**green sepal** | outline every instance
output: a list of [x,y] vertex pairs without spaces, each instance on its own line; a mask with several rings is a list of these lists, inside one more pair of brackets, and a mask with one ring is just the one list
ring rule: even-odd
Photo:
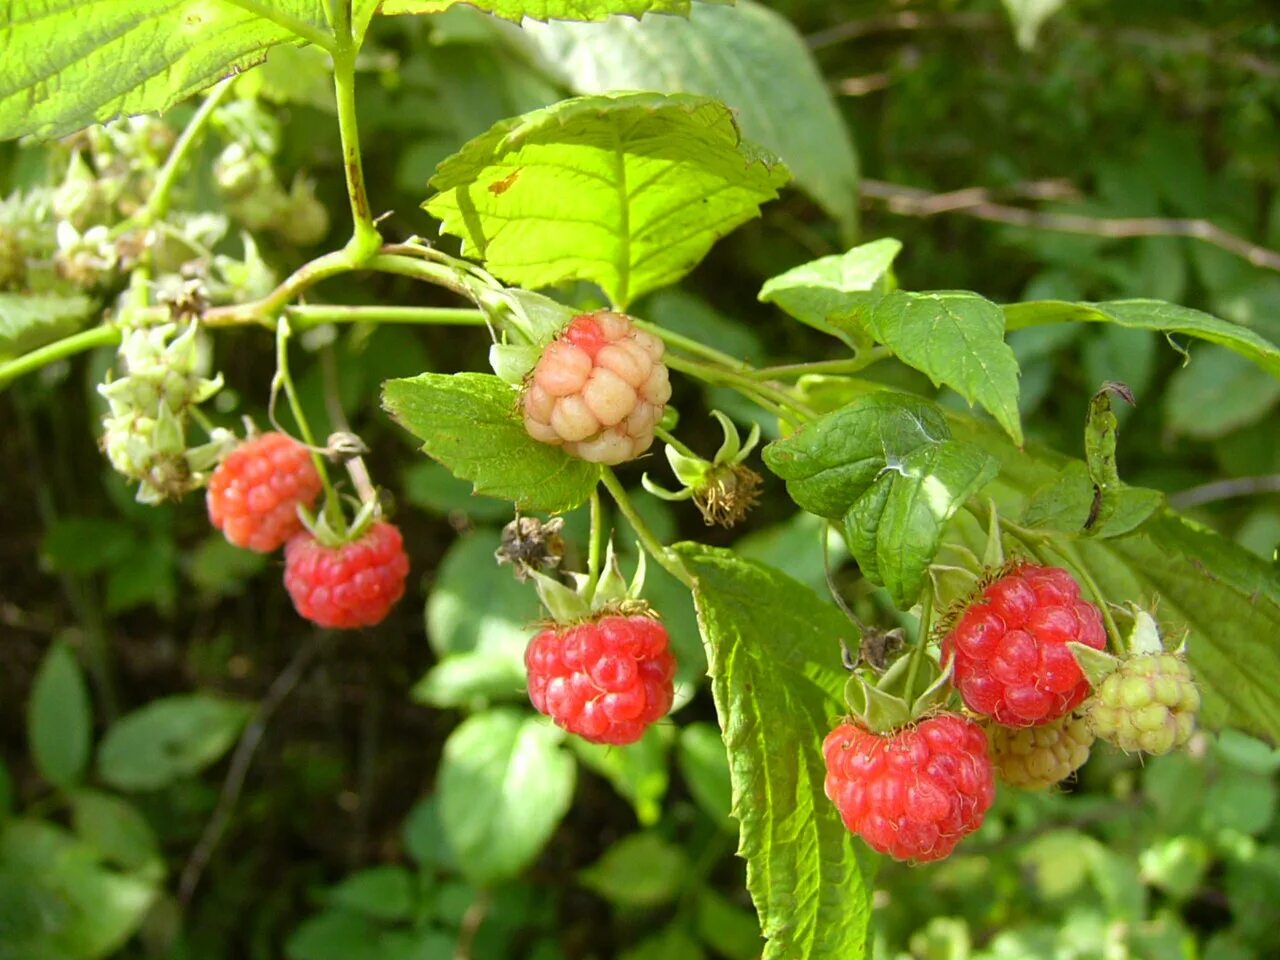
[[870,731],[877,733],[886,733],[904,726],[911,720],[909,708],[903,699],[878,689],[859,674],[855,673],[849,677],[845,687],[844,698],[851,714]]
[[1120,660],[1113,655],[1071,640],[1067,645],[1092,687],[1096,689],[1120,664]]
[[1152,616],[1144,610],[1135,608],[1134,613],[1134,624],[1126,642],[1127,653],[1131,656],[1155,655],[1165,652],[1164,646],[1158,626]]
[[570,623],[588,619],[592,610],[584,596],[554,578],[532,568],[528,574],[534,579],[539,598],[553,620],[560,623]]
[[[955,660],[950,660],[945,669],[937,671],[935,678],[910,702],[910,716],[912,721],[918,720],[932,713],[938,708],[944,707],[951,698],[954,691],[951,682]],[[935,667],[930,658],[927,662],[930,667]]]
[[651,480],[646,471],[641,478],[641,486],[649,493],[661,499],[672,502],[688,500],[694,496],[694,490],[686,486],[675,492],[670,491]]
[[683,454],[670,445],[666,445],[665,454],[674,473],[685,487],[696,488],[702,484],[712,467],[711,463],[698,457]]
[[505,382],[514,386],[521,385],[530,372],[534,369],[541,355],[542,351],[540,347],[529,344],[496,343],[490,346],[489,355],[490,365],[496,375]]
[[485,289],[480,298],[480,306],[495,324],[515,342],[535,346],[539,351],[558,336],[577,314],[575,310],[543,295],[517,288]]
[[1005,553],[1003,547],[999,516],[994,501],[989,500],[990,519],[983,559],[984,568],[995,569],[1002,567],[1005,562]]

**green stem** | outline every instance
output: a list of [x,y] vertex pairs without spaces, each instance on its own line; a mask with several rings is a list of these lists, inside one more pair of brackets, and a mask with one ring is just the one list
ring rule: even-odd
[[654,433],[655,436],[674,448],[684,456],[695,459],[701,459],[689,447],[668,431],[660,426],[654,426]]
[[474,302],[479,302],[479,296],[468,276],[464,276],[460,270],[439,263],[401,255],[383,253],[371,258],[363,265],[366,269],[406,276],[444,287]]
[[146,225],[162,219],[168,214],[171,192],[182,166],[195,146],[201,133],[217,107],[230,91],[239,75],[235,74],[221,81],[212,88],[175,142],[158,174],[140,219]]
[[601,545],[603,530],[602,506],[597,486],[592,491],[590,498],[590,523],[588,549],[588,581],[585,600],[588,605],[591,603],[600,573],[601,561]]
[[382,241],[372,217],[366,190],[360,149],[355,100],[355,66],[357,51],[350,35],[349,22],[344,35],[339,37],[340,47],[333,55],[335,93],[345,172],[353,223],[353,235],[345,248],[354,265],[360,265],[374,257]]
[[485,326],[485,316],[480,310],[468,308],[308,305],[299,305],[286,308],[286,313],[294,329],[304,329],[325,323],[391,323],[400,324]]
[[305,264],[288,277],[265,298],[246,304],[214,308],[206,312],[203,318],[204,324],[209,327],[239,325],[253,323],[270,325],[274,317],[283,311],[304,290],[324,279],[357,269],[348,251],[340,250],[322,256]]
[[782,419],[794,424],[816,417],[816,412],[798,401],[786,391],[764,382],[754,381],[747,375],[739,371],[721,368],[675,355],[669,354],[664,358],[667,366],[708,382],[734,387],[756,403],[774,413]]
[[602,467],[601,472],[602,482],[633,529],[647,553],[673,576],[687,587],[693,589],[694,584],[691,576],[680,561],[661,543],[636,510],[633,503],[613,471],[607,467]]
[[802,376],[808,374],[850,374],[860,372],[874,363],[892,356],[892,352],[883,347],[876,347],[862,352],[851,358],[780,365],[755,369],[749,374],[752,378],[765,379],[772,379],[785,376]]
[[338,529],[345,525],[340,502],[330,479],[324,457],[320,454],[312,432],[299,399],[290,373],[288,357],[288,343],[291,332],[288,322],[282,319],[276,326],[276,349],[277,370],[272,384],[273,398],[278,388],[283,388],[302,440],[310,449],[311,457],[321,479],[325,495],[324,510],[331,522],[338,521],[333,528]]
[[115,326],[102,325],[72,335],[0,364],[0,389],[17,378],[54,362],[100,346],[117,345],[121,339],[121,331]]
[[1067,562],[1076,576],[1085,583],[1103,617],[1108,633],[1110,649],[1117,654],[1123,656],[1124,652],[1123,639],[1111,612],[1108,602],[1094,579],[1074,548],[1065,542],[1051,540],[1045,542],[1044,546]]
[[914,685],[920,666],[924,659],[932,626],[934,599],[932,588],[927,588],[921,601],[922,607],[916,645],[912,651],[904,690],[907,698],[913,698]]
[[752,370],[751,365],[742,360],[695,340],[650,322],[637,318],[632,318],[633,326],[659,337],[668,344],[676,346],[688,352],[727,367],[743,372]]

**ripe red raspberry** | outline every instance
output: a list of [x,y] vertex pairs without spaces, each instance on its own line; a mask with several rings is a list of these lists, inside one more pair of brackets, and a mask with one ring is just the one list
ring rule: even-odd
[[970,708],[1008,726],[1027,726],[1047,722],[1072,710],[1087,696],[1090,686],[1067,644],[1074,641],[1102,651],[1107,643],[1100,610],[1079,596],[1079,586],[1066,570],[1024,563],[995,580],[969,605],[941,643],[943,663],[954,657],[953,682]]
[[658,337],[634,328],[628,316],[606,310],[576,316],[559,336],[547,346],[525,386],[521,401],[525,428],[536,441],[563,446],[568,453],[588,461],[612,465],[636,458],[652,445],[654,426],[660,421],[671,392],[666,365],[661,362],[665,347]]
[[1173,652],[1128,657],[1101,682],[1095,696],[1088,704],[1089,718],[1096,735],[1126,752],[1141,751],[1155,755],[1162,755],[1186,744],[1194,731],[1201,702],[1199,692],[1189,667],[1183,657]]
[[996,794],[985,732],[978,724],[957,714],[943,713],[882,736],[846,720],[825,737],[823,751],[827,769],[825,792],[840,812],[847,829],[863,838],[873,849],[899,860],[930,861],[946,858],[962,838],[979,827]]
[[1079,714],[1070,714],[1049,723],[1029,728],[1010,728],[994,723],[988,728],[993,762],[997,776],[1003,782],[1027,790],[1046,789],[1066,779],[1087,761],[1095,737],[1087,719]]
[[570,626],[555,625],[534,636],[525,653],[530,699],[537,710],[551,717],[561,727],[595,743],[626,744],[639,740],[647,727],[665,715],[673,702],[676,661],[669,648],[669,633],[659,621],[647,616],[608,615],[596,620]]
[[262,553],[274,551],[303,527],[296,508],[300,505],[310,506],[321,493],[322,482],[309,453],[303,445],[282,433],[270,432],[248,439],[228,454],[214,471],[208,482],[207,505],[211,522],[232,544]]
[[297,534],[286,544],[284,581],[298,614],[320,626],[343,629],[377,625],[403,595],[409,566],[400,531],[390,523],[378,520],[358,539],[336,547],[324,546],[307,530]]

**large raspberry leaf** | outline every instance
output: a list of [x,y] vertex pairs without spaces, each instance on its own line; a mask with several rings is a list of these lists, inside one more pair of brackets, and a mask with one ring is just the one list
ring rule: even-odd
[[96,304],[87,296],[76,294],[22,294],[0,293],[0,355],[20,355],[78,330],[95,310]]
[[840,665],[840,638],[857,642],[850,622],[809,589],[769,566],[741,559],[730,551],[685,542],[676,548],[696,580],[694,592],[716,705],[729,758],[734,814],[741,824],[739,853],[747,860],[747,882],[767,941],[764,960],[858,960],[865,957],[871,893],[849,833],[824,793],[825,767],[818,746],[841,710],[845,677]]
[[745,136],[777,154],[794,173],[796,186],[810,194],[853,237],[857,221],[858,163],[853,143],[827,83],[823,79],[802,36],[786,18],[762,4],[741,0],[730,7],[694,3],[686,20],[675,17],[613,17],[598,25],[558,22],[525,25],[521,34],[537,49],[546,68],[579,95],[639,89],[713,96],[732,108]]
[[924,584],[927,569],[936,555],[942,541],[944,526],[967,499],[980,491],[997,473],[996,460],[974,445],[950,440],[918,446],[896,463],[888,465],[870,489],[854,503],[844,519],[846,539],[862,572],[870,581],[884,585],[896,605],[906,610],[915,603]]
[[495,376],[471,373],[445,375],[428,373],[412,378],[386,381],[383,386],[383,406],[401,425],[423,441],[423,451],[449,468],[455,476],[473,482],[476,493],[514,502],[523,511],[563,512],[585,502],[599,479],[599,466],[569,456],[562,449],[537,442],[529,437],[517,413],[517,396],[513,389]]
[[440,821],[447,841],[463,874],[479,886],[515,876],[537,857],[571,804],[577,770],[572,756],[561,748],[562,732],[539,716],[504,708],[472,715],[451,733],[445,744],[443,758],[437,775]]
[[[395,15],[439,13],[464,1],[468,5],[518,23],[525,19],[537,21],[557,20],[580,21],[602,21],[614,15],[621,15],[637,18],[646,13],[689,15],[692,7],[692,0],[381,0],[380,6],[376,4],[378,13]],[[725,3],[733,0],[703,0],[712,3]]]
[[270,3],[192,2],[188,0],[133,0],[110,3],[85,3],[80,0],[13,0],[0,33],[0,140],[31,134],[50,138],[117,117],[162,110],[223,77],[259,63],[273,45],[303,39],[331,49],[335,43],[323,0],[274,0]]
[[620,309],[645,292],[675,282],[696,265],[719,237],[758,214],[760,205],[774,198],[790,174],[777,159],[743,141],[732,112],[720,102],[700,97],[641,93],[576,98],[499,123],[440,164],[430,184],[439,192],[423,206],[442,221],[442,230],[463,238],[463,253],[482,259],[489,270],[506,281],[534,288],[572,280],[594,281]]
[[787,483],[788,493],[796,503],[808,511],[838,521],[891,464],[897,464],[919,446],[945,441],[952,435],[940,407],[916,395],[885,390],[868,393],[823,416],[791,435],[765,446],[762,455],[767,466]]
[[1157,331],[1166,335],[1181,334],[1224,346],[1251,360],[1275,377],[1280,377],[1280,347],[1249,328],[1193,309],[1151,299],[1133,299],[1094,303],[1073,303],[1061,301],[1036,301],[1008,305],[1003,308],[1008,330],[1050,323],[1077,322],[1111,323],[1122,327]]

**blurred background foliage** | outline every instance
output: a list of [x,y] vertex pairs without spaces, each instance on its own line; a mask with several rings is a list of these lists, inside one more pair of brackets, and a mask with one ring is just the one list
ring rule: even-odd
[[[98,383],[112,353],[52,366],[0,394],[0,628],[0,816],[0,958],[170,957],[317,960],[753,958],[761,949],[728,814],[728,777],[688,597],[660,571],[650,571],[651,597],[670,622],[681,659],[679,711],[637,746],[611,751],[562,742],[521,698],[521,657],[537,602],[492,559],[507,512],[424,460],[378,409],[380,381],[426,370],[484,369],[487,340],[474,332],[391,327],[310,330],[294,371],[316,421],[341,412],[372,447],[374,475],[393,495],[417,586],[381,628],[347,636],[317,636],[290,611],[275,563],[234,549],[210,532],[200,497],[160,509],[139,506],[97,453]],[[1116,220],[1198,218],[1270,250],[1280,249],[1280,32],[1271,4],[1244,0],[1032,0],[877,3],[786,0],[771,4],[803,33],[856,145],[863,182],[859,237],[900,237],[899,280],[907,289],[974,289],[995,300],[1159,297],[1210,311],[1280,341],[1280,272],[1189,236],[1109,236]],[[1141,763],[1100,749],[1071,789],[1044,796],[1005,790],[982,831],[941,867],[883,865],[876,877],[874,955],[932,960],[1065,958],[1231,960],[1280,956],[1280,829],[1275,820],[1280,752],[1240,734],[1200,735],[1191,754]],[[1049,325],[1010,335],[1022,367],[1022,408],[1029,439],[1076,453],[1087,400],[1103,379],[1128,382],[1139,403],[1122,413],[1121,471],[1270,560],[1280,542],[1280,447],[1275,424],[1280,385],[1231,352],[1201,344],[1189,366],[1177,345],[1140,330]],[[222,110],[185,189],[183,208],[229,218],[210,234],[228,287],[251,291],[342,240],[346,205],[325,60],[311,51],[277,48]],[[442,16],[380,21],[361,62],[359,112],[371,190],[388,236],[436,233],[420,206],[433,165],[497,120],[556,100],[568,92],[515,29],[458,8]],[[762,281],[800,262],[846,249],[849,236],[806,196],[793,190],[723,242],[683,285],[637,304],[636,312],[740,356],[779,363],[839,356],[840,346],[755,301]],[[705,530],[693,510],[640,498],[658,535],[731,543],[825,592],[817,528],[770,482],[762,508],[733,533]],[[262,423],[274,359],[263,331],[236,329],[213,337],[214,361],[229,383],[216,408],[226,426],[249,414]],[[0,146],[0,195],[65,182],[77,142]],[[131,183],[156,168],[136,142],[120,170],[99,142],[89,180],[119,180],[81,209],[80,230],[126,212]],[[714,449],[710,406],[753,417],[733,396],[680,384],[676,397],[690,444]],[[367,277],[324,290],[337,303],[425,303],[430,293],[388,277]],[[190,114],[189,105],[138,131],[162,147]],[[926,391],[918,373],[881,364],[873,375]],[[892,609],[862,590],[861,613],[885,622]],[[572,514],[566,528],[572,560],[586,521]],[[586,306],[596,294],[574,288],[560,294]]]

